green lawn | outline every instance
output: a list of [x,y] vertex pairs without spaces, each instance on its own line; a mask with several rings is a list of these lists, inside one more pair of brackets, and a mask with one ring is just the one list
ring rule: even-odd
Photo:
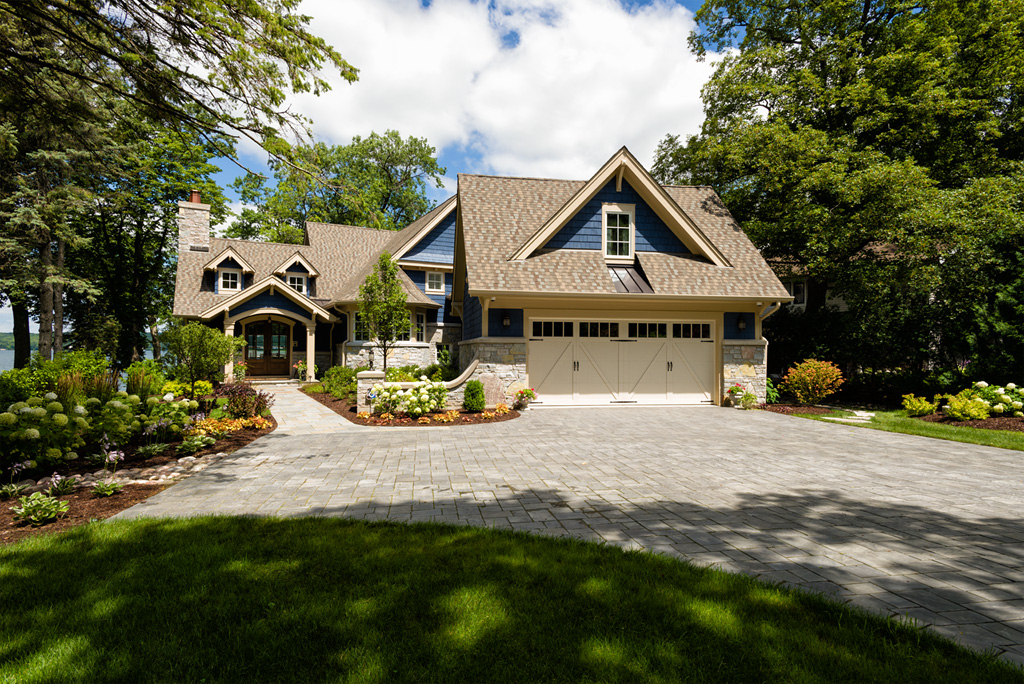
[[336,519],[207,518],[96,523],[59,535],[34,538],[0,550],[0,682],[327,682],[591,682],[610,681],[673,682],[971,682],[1024,681],[1022,671],[991,657],[970,652],[912,626],[868,615],[816,596],[765,585],[745,577],[691,566],[668,558],[604,546],[480,529],[430,525],[368,524]]
[[[844,424],[906,434],[942,439],[952,441],[1024,451],[1024,432],[983,429],[947,425],[928,422],[906,416],[906,411],[877,411],[870,422],[861,424],[845,423]],[[829,422],[821,415],[794,413],[800,417]],[[838,410],[833,412],[832,416],[842,417],[853,415],[849,412]]]

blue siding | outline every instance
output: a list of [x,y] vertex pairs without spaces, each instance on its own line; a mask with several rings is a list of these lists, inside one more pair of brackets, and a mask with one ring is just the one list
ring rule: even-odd
[[293,312],[301,315],[307,319],[310,315],[310,311],[302,307],[285,296],[278,294],[271,295],[269,291],[266,290],[241,303],[230,310],[229,315],[234,317],[243,312],[263,308],[275,308]]
[[298,263],[292,263],[285,271],[300,274],[307,274],[308,276],[309,271],[305,267]]
[[[754,313],[740,313],[728,312],[724,314],[724,339],[755,339],[755,324]],[[742,319],[746,324],[746,328],[742,331],[738,329],[738,321]]]
[[[488,309],[488,335],[492,337],[522,337],[524,329],[524,313],[522,309]],[[510,322],[510,327],[506,329],[503,325],[503,318],[508,315]]]
[[547,242],[546,247],[552,248],[601,250],[602,241],[602,203],[635,204],[636,252],[690,253],[685,246],[632,187],[623,179],[621,192],[615,192],[615,180],[605,186]]
[[232,258],[229,257],[221,262],[218,266],[218,268],[233,269],[242,269],[241,265]]
[[426,293],[426,271],[422,270],[417,270],[403,269],[417,287],[429,298],[442,307],[435,313],[431,311],[427,312],[427,323],[447,322],[451,319],[450,306],[450,296],[452,292],[452,273],[444,273],[445,290],[445,294],[437,293]]
[[463,340],[475,339],[480,337],[481,331],[482,308],[478,298],[470,296],[468,290],[468,279],[464,287],[463,304],[463,314],[462,318],[463,322],[462,337]]
[[427,235],[409,250],[402,258],[421,262],[450,264],[454,262],[456,212],[453,210]]

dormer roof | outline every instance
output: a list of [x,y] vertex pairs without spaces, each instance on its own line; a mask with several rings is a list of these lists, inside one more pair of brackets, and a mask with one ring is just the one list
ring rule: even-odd
[[241,257],[237,251],[231,247],[228,247],[218,253],[203,266],[204,270],[218,270],[223,262],[230,259],[236,262],[241,268],[244,273],[254,273],[255,269],[250,265],[248,261]]

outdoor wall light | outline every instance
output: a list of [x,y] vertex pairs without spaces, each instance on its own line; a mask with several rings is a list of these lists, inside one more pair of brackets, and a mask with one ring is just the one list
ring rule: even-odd
[[505,313],[505,314],[502,320],[502,324],[504,328],[510,328],[511,322],[510,317],[508,313]]
[[746,323],[745,318],[741,317],[738,320],[737,324],[737,328],[739,331],[743,331],[747,328],[747,324]]

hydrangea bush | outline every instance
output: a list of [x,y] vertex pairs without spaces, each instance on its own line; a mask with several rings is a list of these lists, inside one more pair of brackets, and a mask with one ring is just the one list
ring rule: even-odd
[[436,382],[428,380],[425,376],[421,376],[420,381],[415,383],[411,388],[403,389],[398,385],[377,383],[372,389],[368,397],[372,404],[374,413],[381,414],[391,414],[404,413],[413,417],[418,417],[424,414],[445,409],[448,391],[443,382]]

